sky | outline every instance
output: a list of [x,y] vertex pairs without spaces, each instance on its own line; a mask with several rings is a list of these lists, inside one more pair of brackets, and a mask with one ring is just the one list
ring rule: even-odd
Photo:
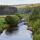
[[0,0],[0,5],[13,5],[24,4],[29,4],[40,3],[40,0]]

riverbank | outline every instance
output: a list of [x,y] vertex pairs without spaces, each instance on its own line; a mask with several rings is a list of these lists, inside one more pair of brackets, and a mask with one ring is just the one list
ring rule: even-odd
[[[26,22],[28,22],[29,27],[32,27],[33,35],[33,40],[37,40],[38,39],[39,40],[40,38],[39,39],[40,35],[40,14],[14,14],[20,18],[18,19],[24,18]],[[8,25],[5,24],[5,18],[0,18],[0,28],[3,32],[4,29],[2,28],[6,28],[4,27]],[[13,15],[12,14],[12,16],[13,16]]]
[[[32,40],[33,39],[32,36],[32,31],[28,30],[27,31],[28,26],[24,19],[23,19],[19,22],[21,23],[16,24],[18,25],[18,31],[15,30],[15,31],[11,33],[12,34],[6,33],[8,32],[4,30],[2,34],[0,36],[0,40],[21,40],[19,39],[24,40],[30,40],[28,39]],[[11,30],[12,32],[13,27]],[[10,28],[9,27],[9,29],[10,29]],[[16,34],[16,32],[17,32],[17,33]],[[4,35],[4,36],[3,37],[3,35]]]

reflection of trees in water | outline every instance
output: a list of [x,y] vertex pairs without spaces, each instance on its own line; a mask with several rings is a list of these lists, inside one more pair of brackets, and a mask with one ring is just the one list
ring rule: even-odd
[[19,18],[17,16],[11,17],[13,16],[6,16],[5,21],[6,24],[8,25],[6,29],[7,29],[6,32],[9,33],[16,32],[18,30],[18,26],[17,25],[19,22]]
[[17,32],[19,28],[18,27],[17,25],[10,24],[7,29],[6,32],[7,35],[8,33],[11,34]]
[[9,34],[15,33],[13,34],[17,33],[19,28],[17,27],[13,28],[8,28],[6,31],[7,36]]
[[6,32],[7,36],[8,34],[17,33],[19,28],[17,25],[14,25],[10,24],[7,28]]

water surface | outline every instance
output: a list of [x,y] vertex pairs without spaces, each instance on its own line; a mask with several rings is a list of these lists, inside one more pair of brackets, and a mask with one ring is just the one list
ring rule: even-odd
[[18,31],[13,33],[9,35],[6,35],[6,30],[4,30],[2,34],[0,36],[0,40],[33,40],[32,37],[32,31],[26,29],[29,27],[26,25],[24,25],[24,22],[22,22],[18,24],[19,28]]

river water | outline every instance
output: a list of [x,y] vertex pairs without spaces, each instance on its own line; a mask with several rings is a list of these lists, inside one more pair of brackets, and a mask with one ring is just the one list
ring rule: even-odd
[[32,31],[28,30],[27,31],[28,25],[24,25],[24,22],[22,22],[18,24],[19,29],[18,29],[17,33],[13,33],[9,35],[6,35],[6,30],[4,30],[2,34],[0,36],[0,40],[33,40],[32,35]]

